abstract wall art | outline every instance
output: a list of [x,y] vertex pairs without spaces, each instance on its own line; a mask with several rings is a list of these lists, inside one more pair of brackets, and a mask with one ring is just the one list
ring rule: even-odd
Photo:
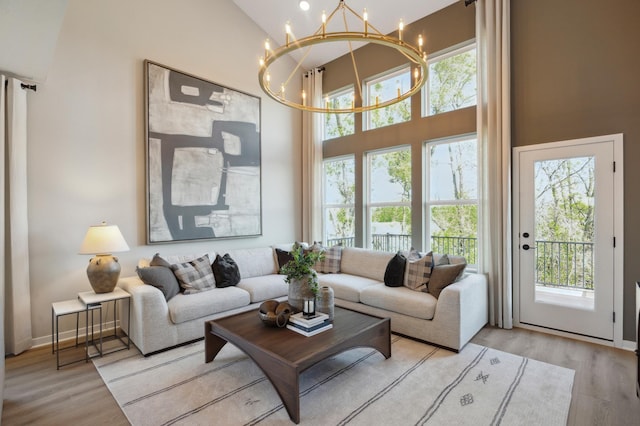
[[185,73],[147,60],[145,65],[145,94],[147,177],[147,243],[154,243],[257,236],[262,234],[261,202],[261,173],[260,98]]

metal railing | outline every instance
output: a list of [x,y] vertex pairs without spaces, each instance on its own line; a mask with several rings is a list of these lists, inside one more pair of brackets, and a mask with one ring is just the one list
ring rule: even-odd
[[594,286],[594,256],[593,243],[550,241],[536,240],[535,245],[536,252],[535,261],[536,283],[545,286],[584,289],[592,290]]
[[[535,282],[540,285],[561,288],[584,289],[590,290],[594,288],[594,256],[593,243],[554,241],[536,240],[535,245]],[[467,237],[453,237],[431,236],[431,250],[436,253],[444,253],[465,257],[469,265],[477,264],[478,254],[477,238]],[[411,236],[407,234],[372,234],[372,248],[376,250],[394,252],[401,250],[409,250],[411,246]],[[341,237],[327,240],[327,245],[331,246],[338,244],[348,247],[354,247],[354,237]]]

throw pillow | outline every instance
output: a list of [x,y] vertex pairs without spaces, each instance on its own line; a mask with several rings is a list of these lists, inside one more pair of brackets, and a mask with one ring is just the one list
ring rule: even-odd
[[232,259],[228,253],[223,256],[217,255],[212,265],[213,273],[215,277],[216,287],[220,288],[234,286],[240,282],[240,273],[236,262]]
[[315,263],[314,268],[317,272],[326,273],[340,273],[340,266],[342,251],[343,247],[338,245],[334,246],[330,248],[325,248],[320,245],[316,246],[314,243],[314,251],[316,251],[324,253],[324,258],[320,260]]
[[398,251],[394,257],[388,262],[385,272],[384,277],[384,282],[386,286],[393,287],[402,287],[403,285],[405,269],[407,260],[405,256],[399,251]]
[[275,250],[277,258],[279,270],[290,261],[293,259],[291,252],[276,248]]
[[184,294],[191,294],[215,288],[215,281],[213,272],[208,255],[205,255],[196,259],[184,263],[172,264],[171,267],[180,285],[184,290]]
[[433,256],[432,252],[430,252],[421,258],[413,261],[409,260],[407,266],[407,279],[404,285],[410,289],[419,291],[426,286],[430,279],[431,271],[433,260]]
[[171,267],[171,263],[166,260],[157,253],[156,253],[150,262],[149,266],[161,266],[169,268]]
[[432,270],[430,279],[426,290],[435,297],[438,298],[443,289],[459,279],[463,274],[466,267],[466,263],[461,263],[457,264],[441,264],[434,266],[433,270]]
[[174,274],[170,268],[165,266],[150,266],[142,268],[138,267],[137,266],[136,271],[141,280],[147,285],[151,285],[161,290],[166,300],[168,301],[180,292],[180,286]]

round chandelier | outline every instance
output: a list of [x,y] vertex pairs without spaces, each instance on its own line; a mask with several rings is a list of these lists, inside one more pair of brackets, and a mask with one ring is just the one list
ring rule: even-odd
[[[303,111],[323,113],[350,113],[370,111],[397,103],[414,95],[424,86],[427,76],[427,56],[423,49],[423,37],[419,35],[417,48],[403,40],[404,23],[400,20],[397,38],[383,34],[374,27],[368,20],[366,8],[361,16],[348,6],[344,0],[339,0],[337,7],[327,16],[323,10],[320,27],[311,35],[299,39],[295,39],[289,22],[285,26],[285,44],[273,49],[268,39],[265,42],[265,47],[264,57],[260,58],[260,66],[258,75],[260,87],[268,96],[280,103]],[[323,43],[347,43],[349,52],[357,82],[357,88],[361,102],[361,106],[357,106],[353,98],[350,107],[332,108],[329,102],[324,102],[324,106],[313,105],[304,90],[298,94],[292,94],[286,90],[288,84],[294,75],[301,69],[302,63],[310,52],[312,47]],[[397,96],[381,101],[377,98],[365,106],[362,94],[362,90],[352,43],[362,43],[362,42],[380,45],[396,50],[411,62],[413,70],[413,83],[408,90],[397,89]],[[284,82],[279,84],[271,82],[271,76],[269,69],[277,60],[287,54],[304,49],[302,58],[293,69]],[[342,15],[345,30],[339,31],[326,31],[333,17]],[[350,31],[348,27],[348,13],[355,18],[362,31]]]

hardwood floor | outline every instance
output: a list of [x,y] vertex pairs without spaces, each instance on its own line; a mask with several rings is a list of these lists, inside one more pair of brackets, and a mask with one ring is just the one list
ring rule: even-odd
[[[640,424],[640,400],[635,395],[636,355],[631,352],[521,329],[508,330],[486,327],[472,339],[474,343],[576,370],[568,424],[572,426],[599,425],[623,426]],[[127,420],[99,376],[92,363],[78,363],[56,370],[56,362],[49,346],[30,350],[19,356],[6,359],[4,402],[2,425],[128,425]]]

